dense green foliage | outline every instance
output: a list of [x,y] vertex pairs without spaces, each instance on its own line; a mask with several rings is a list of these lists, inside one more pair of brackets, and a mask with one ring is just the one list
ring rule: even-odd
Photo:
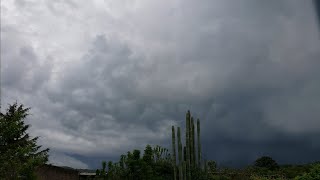
[[0,113],[0,172],[2,179],[15,179],[19,178],[24,177],[28,179],[33,179],[35,178],[33,173],[35,168],[40,165],[45,163],[48,159],[48,154],[49,149],[39,151],[40,147],[36,144],[38,137],[31,138],[27,132],[26,132],[30,126],[25,124],[24,120],[28,116],[28,112],[31,108],[26,108],[22,105],[18,106],[16,102],[12,105],[10,105],[5,114]]
[[[132,180],[136,179],[147,180],[152,179],[159,180],[172,179],[173,171],[171,158],[168,149],[157,146],[153,148],[149,145],[146,145],[144,153],[141,157],[139,150],[133,150],[131,153],[130,151],[125,155],[121,155],[119,162],[114,163],[110,161],[108,164],[108,169],[106,177],[107,179],[118,180]],[[104,177],[103,173],[104,169],[104,165],[101,170],[97,170],[97,172],[101,172],[98,175],[99,178]]]
[[312,165],[312,167],[310,171],[310,172],[305,173],[302,175],[296,177],[295,180],[319,180],[320,178],[320,163]]
[[[253,166],[248,166],[242,169],[224,168],[218,167],[216,162],[211,160],[206,163],[206,169],[196,168],[191,170],[192,180],[258,180],[282,180],[286,179],[305,180],[309,179],[312,180],[319,179],[320,163],[316,163],[304,165],[278,165],[278,168],[259,167],[255,166],[257,161],[266,158],[262,157],[256,160],[253,164]],[[170,154],[159,156],[160,149],[165,149],[158,146],[153,149],[149,144],[145,149],[142,157],[140,157],[140,150],[135,150],[132,152],[128,152],[128,155],[122,155],[118,163],[108,162],[108,168],[107,175],[102,178],[102,176],[98,179],[120,179],[128,180],[127,179],[137,180],[150,179],[160,180],[163,179],[174,179],[174,174],[172,160],[170,160]],[[177,179],[186,179],[187,177],[183,175],[181,176],[177,174]],[[185,170],[185,165],[181,167]],[[277,164],[274,160],[273,164]],[[97,171],[101,172],[103,169]],[[186,174],[185,171],[182,173]],[[178,132],[180,132],[179,128]]]
[[319,179],[320,163],[315,163],[303,165],[279,165],[277,169],[270,170],[270,169],[263,167],[249,166],[242,169],[222,168],[217,168],[213,165],[212,167],[208,162],[208,168],[209,179],[213,180],[220,179],[232,179],[255,180],[269,180],[273,179],[280,180],[288,179],[303,180],[308,179],[312,180]]

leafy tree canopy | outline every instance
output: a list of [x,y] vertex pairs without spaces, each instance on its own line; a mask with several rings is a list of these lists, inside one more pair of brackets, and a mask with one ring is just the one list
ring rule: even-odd
[[266,168],[270,170],[274,170],[279,168],[279,167],[276,161],[271,158],[272,157],[267,156],[263,156],[259,158],[254,162],[254,166],[262,168]]
[[[171,179],[172,175],[172,165],[170,155],[168,149],[157,146],[152,148],[149,144],[145,148],[143,155],[142,156],[140,150],[135,149],[131,152],[127,152],[127,155],[121,155],[119,162],[116,163],[108,162],[108,171],[106,177],[113,180],[122,180],[129,179],[127,180],[136,179],[146,180],[153,179],[158,180],[167,179]],[[101,172],[105,169],[102,163],[102,169],[96,171],[99,178],[102,178]]]
[[16,179],[22,177],[29,179],[33,179],[35,178],[33,173],[35,168],[40,165],[48,161],[48,153],[49,149],[40,150],[41,147],[36,144],[38,137],[31,138],[27,132],[30,125],[25,124],[24,119],[29,115],[28,112],[31,108],[26,108],[22,105],[17,106],[19,104],[15,103],[9,106],[5,113],[0,113],[0,174],[6,179]]

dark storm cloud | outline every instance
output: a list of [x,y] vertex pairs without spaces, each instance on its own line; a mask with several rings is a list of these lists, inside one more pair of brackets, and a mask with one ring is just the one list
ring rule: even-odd
[[319,26],[320,26],[320,1],[316,0],[313,0],[316,13]]
[[[280,133],[274,132],[277,138],[272,138],[267,140],[255,141],[251,141],[224,137],[218,136],[214,139],[209,141],[203,141],[207,144],[211,143],[211,146],[206,146],[204,150],[207,152],[203,156],[213,158],[217,160],[221,166],[235,166],[240,167],[244,165],[252,164],[256,159],[262,156],[272,156],[275,160],[281,164],[294,163],[304,163],[313,162],[319,159],[320,157],[318,153],[316,153],[320,150],[313,145],[316,139],[310,140],[311,138],[320,134],[310,134],[307,136],[290,136]],[[294,161],[291,159],[295,159]]]
[[[250,154],[271,154],[283,162],[288,162],[293,157],[300,162],[320,158],[314,153],[320,148],[314,137],[318,135],[318,121],[319,113],[317,112],[319,96],[319,85],[316,81],[320,74],[317,70],[320,65],[319,60],[319,41],[316,29],[312,28],[306,30],[303,24],[310,23],[313,28],[313,16],[303,15],[304,11],[298,9],[294,4],[281,2],[273,3],[256,3],[242,1],[238,4],[228,5],[227,9],[238,9],[231,11],[220,10],[227,13],[224,17],[229,16],[221,27],[221,31],[215,39],[206,37],[199,43],[211,44],[207,46],[196,46],[201,48],[201,54],[212,53],[206,57],[211,57],[219,59],[221,65],[226,67],[222,70],[232,69],[230,79],[225,78],[229,83],[224,86],[224,92],[215,93],[215,103],[205,119],[205,127],[212,127],[205,130],[205,139],[207,146],[207,156],[223,161],[229,158],[240,164],[246,160],[253,160],[257,157],[250,157]],[[313,138],[312,143],[302,143],[302,139],[306,141]],[[306,149],[312,153],[300,155]],[[284,156],[285,152],[292,150],[290,155]],[[285,138],[278,137],[278,133],[283,133]],[[234,152],[234,149],[239,149],[239,152]],[[309,7],[302,3],[302,7]],[[307,134],[312,131],[316,134]],[[315,98],[318,100],[310,100]]]
[[8,88],[13,91],[19,89],[19,91],[32,92],[38,91],[45,82],[50,79],[51,63],[49,62],[45,64],[41,62],[37,56],[34,48],[29,45],[21,39],[21,37],[15,35],[14,29],[13,28],[4,24],[1,27],[1,33],[3,34],[1,37],[1,57],[2,61],[1,66],[1,73],[3,74],[1,78],[1,85]]
[[[32,133],[42,136],[41,143],[52,148],[56,163],[85,167],[86,163],[91,167],[97,167],[102,159],[116,159],[119,155],[135,148],[141,148],[148,144],[161,144],[170,148],[170,125],[184,126],[185,111],[189,109],[201,120],[203,148],[205,156],[210,159],[217,159],[221,164],[241,165],[249,163],[259,156],[267,154],[284,163],[295,162],[305,162],[320,158],[315,152],[320,150],[319,136],[319,100],[320,85],[318,81],[320,64],[320,41],[312,1],[242,1],[208,1],[196,2],[190,1],[158,2],[123,2],[124,4],[97,2],[46,3],[42,5],[32,7],[28,12],[30,16],[16,18],[9,16],[10,12],[26,9],[28,2],[15,5],[9,3],[4,7],[5,15],[2,20],[6,25],[0,27],[6,38],[1,39],[2,78],[3,104],[17,99],[33,108],[33,117],[29,120],[33,125]],[[18,25],[8,23],[11,18],[23,24],[27,19],[41,28],[34,30],[35,26],[28,26],[22,31]],[[40,7],[45,9],[43,18],[33,17]],[[63,18],[56,10],[72,14]]]

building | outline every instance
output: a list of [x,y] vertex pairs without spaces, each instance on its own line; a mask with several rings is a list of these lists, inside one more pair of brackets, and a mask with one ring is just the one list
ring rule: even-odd
[[68,167],[62,167],[51,165],[46,164],[37,168],[35,172],[38,179],[41,180],[77,180],[94,179],[96,175],[96,173],[91,170],[79,170]]
[[79,174],[78,170],[72,169],[73,168],[55,166],[53,165],[49,165],[45,164],[37,168],[35,172],[38,179],[41,180],[79,180]]

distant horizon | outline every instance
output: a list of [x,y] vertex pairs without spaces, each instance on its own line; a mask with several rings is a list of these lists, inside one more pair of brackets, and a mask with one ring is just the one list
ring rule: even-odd
[[[227,163],[221,163],[217,162],[217,168],[231,168],[242,169],[250,166],[254,166],[254,162],[253,162],[250,164],[238,166],[233,166]],[[59,165],[47,163],[47,165],[51,165],[61,167],[65,167],[74,169],[79,170],[89,170],[94,171],[101,168],[101,165],[102,161],[104,161],[108,162],[108,160],[102,160],[101,160],[100,164],[97,164],[96,167],[90,168],[75,168],[68,166]],[[314,160],[314,161],[302,163],[285,163],[283,164],[279,163],[279,166],[285,166],[290,165],[294,166],[305,165],[311,164],[318,163],[320,162],[320,160]],[[114,161],[112,162],[116,162],[118,161]],[[278,163],[276,160],[275,161]]]

